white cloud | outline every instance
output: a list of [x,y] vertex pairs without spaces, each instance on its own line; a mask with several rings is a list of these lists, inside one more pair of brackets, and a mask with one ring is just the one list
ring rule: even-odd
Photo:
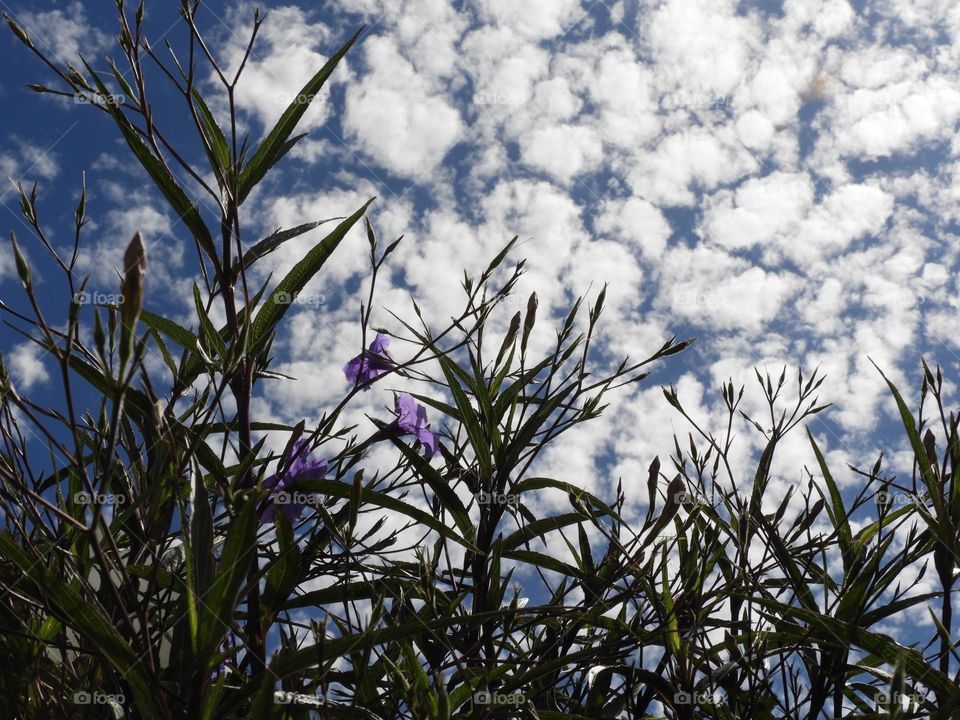
[[[5,180],[9,178],[23,183],[25,187],[35,180],[51,180],[59,174],[60,170],[58,157],[51,148],[44,148],[13,135],[8,141],[10,148],[5,151],[0,152],[0,176]],[[13,194],[14,190],[7,183],[6,194]]]
[[783,303],[798,287],[798,278],[789,273],[769,273],[716,249],[702,245],[692,249],[680,247],[668,251],[662,267],[659,304],[669,309],[672,317],[678,317],[701,326],[715,329],[743,329],[756,334],[777,316]]
[[839,188],[826,197],[800,225],[796,239],[784,243],[784,253],[799,264],[804,265],[816,260],[844,250],[850,243],[866,235],[879,233],[890,216],[893,209],[894,199],[890,194],[874,186],[862,184],[850,184]]
[[49,374],[42,361],[45,351],[34,343],[28,342],[14,346],[12,350],[6,354],[5,361],[12,381],[16,389],[23,391],[28,391],[38,384],[46,383],[49,379]]
[[643,18],[641,30],[650,42],[658,64],[657,75],[665,84],[697,94],[712,93],[721,96],[731,93],[744,75],[752,52],[759,40],[757,29],[749,20],[737,14],[736,4],[728,0],[669,0],[661,3],[649,18]]
[[[545,76],[549,66],[550,56],[547,51],[533,43],[526,43],[508,28],[497,28],[483,25],[467,34],[462,42],[463,70],[473,81],[475,88],[474,105],[479,99],[489,113],[511,109],[526,102],[531,98],[535,81]],[[493,98],[493,103],[482,101]]]
[[16,277],[15,259],[11,247],[9,243],[2,243],[0,246],[0,282],[9,276],[11,278]]
[[[172,225],[165,214],[152,206],[142,193],[132,192],[126,187],[125,193],[131,209],[114,209],[107,212],[103,218],[89,224],[84,231],[85,241],[81,249],[77,265],[79,271],[90,276],[92,281],[88,291],[106,294],[119,293],[120,272],[124,250],[135,233],[140,232],[146,246],[148,267],[146,286],[148,303],[162,296],[167,301],[176,298],[177,303],[192,304],[192,297],[170,291],[183,266],[185,253],[195,254],[192,238],[182,224]],[[107,195],[111,192],[108,184]]]
[[834,37],[850,29],[855,19],[855,13],[848,0],[787,0],[784,4],[784,15],[790,27],[794,32],[802,32],[803,27],[808,25],[813,31],[826,38]]
[[769,146],[774,137],[775,131],[775,126],[769,118],[757,111],[749,111],[739,117],[735,126],[738,138],[746,147],[752,150],[762,151]]
[[614,241],[588,240],[579,244],[571,258],[571,271],[567,278],[567,284],[578,294],[585,293],[588,287],[593,285],[592,295],[598,292],[604,283],[609,283],[606,296],[606,321],[612,324],[611,330],[619,326],[625,312],[643,302],[649,290],[644,284],[644,275],[630,247]]
[[345,0],[338,4],[345,10],[364,13],[367,17],[369,26],[378,32],[385,30],[403,49],[405,55],[416,68],[417,73],[431,79],[448,76],[457,65],[458,59],[457,42],[470,23],[467,13],[458,11],[448,0]]
[[691,128],[669,135],[658,142],[652,151],[638,155],[628,177],[629,182],[635,193],[662,205],[692,205],[698,200],[694,190],[715,190],[720,184],[730,182],[754,170],[758,164],[734,137],[730,128],[718,132],[700,128]]
[[77,64],[81,53],[90,61],[97,60],[95,56],[113,41],[108,35],[90,24],[84,5],[80,2],[70,2],[63,8],[40,12],[25,12],[14,17],[27,31],[36,47],[42,52],[49,55],[54,62],[63,65],[67,63]]
[[[589,128],[573,125],[543,127],[535,130],[521,149],[522,158],[528,165],[546,172],[558,180],[565,183],[581,173],[596,169],[602,159],[602,145],[598,137]],[[563,148],[563,152],[557,152],[558,148]]]
[[[296,6],[282,6],[271,9],[259,32],[255,49],[245,67],[236,91],[237,106],[247,109],[265,128],[271,128],[291,103],[311,99],[299,97],[303,86],[324,65],[328,58],[347,38],[336,35],[323,23],[311,22],[306,12]],[[229,13],[224,22],[230,29],[225,75],[231,80],[243,57],[248,39],[247,27],[252,23],[252,5],[240,4]],[[298,133],[322,127],[329,117],[329,88],[346,74],[347,60],[343,60],[328,83],[311,102],[298,127]],[[323,136],[316,133],[316,140]],[[220,105],[226,105],[220,97]]]
[[518,3],[513,0],[487,0],[477,8],[481,17],[491,20],[498,25],[527,38],[537,40],[555,37],[570,30],[585,15],[578,0],[530,0],[524,3]]
[[633,197],[623,200],[605,202],[597,213],[596,230],[601,233],[609,233],[620,242],[633,247],[648,258],[655,259],[662,255],[672,231],[670,225],[658,207],[641,198]]
[[369,72],[348,87],[344,123],[349,138],[355,141],[380,164],[397,174],[416,178],[431,171],[441,162],[448,151],[462,138],[463,124],[458,110],[443,97],[442,88],[431,86],[400,53],[394,40],[374,36],[365,43],[364,50]]
[[[243,221],[264,231],[351,212],[374,193],[382,196],[370,215],[384,244],[403,232],[408,236],[378,281],[374,323],[395,326],[384,306],[409,317],[408,295],[415,295],[429,323],[439,325],[461,305],[460,269],[478,272],[510,237],[520,235],[515,257],[528,257],[528,274],[494,325],[498,332],[533,289],[540,293],[540,319],[532,342],[550,343],[550,319],[588,287],[612,283],[596,349],[639,357],[683,322],[704,340],[695,371],[680,381],[691,405],[714,421],[722,420],[708,388],[721,376],[747,382],[754,363],[822,364],[830,376],[822,396],[836,405],[830,416],[853,438],[874,428],[889,409],[882,381],[866,358],[867,352],[899,382],[911,354],[940,343],[955,346],[957,252],[952,223],[960,216],[960,143],[953,135],[960,116],[960,9],[945,0],[881,0],[869,15],[858,14],[846,0],[785,0],[781,12],[742,9],[734,0],[656,0],[629,11],[619,2],[610,9],[614,22],[636,18],[634,27],[599,31],[579,0],[527,3],[493,0],[473,5],[440,0],[347,0],[339,8],[364,14],[373,31],[353,52],[331,84],[347,81],[344,93],[321,93],[302,125],[316,132],[298,150],[298,174],[280,196],[250,204]],[[340,365],[359,350],[358,308],[367,278],[366,239],[358,227],[304,293],[333,302],[295,307],[277,344],[278,368],[301,378],[297,383],[276,383],[258,408],[291,419],[316,416],[344,389]],[[597,489],[610,489],[616,480],[593,472],[615,449],[618,475],[643,478],[651,456],[671,447],[672,431],[687,429],[654,388],[615,399],[618,422],[605,418],[560,442],[546,464],[560,474],[589,476]],[[240,90],[250,118],[269,126],[342,37],[333,20],[318,22],[310,8],[273,8]],[[135,228],[159,238],[170,230],[170,220],[136,196],[139,209],[101,215],[83,268],[112,288],[123,245]],[[188,299],[179,257],[191,247],[177,228],[151,255],[151,288]],[[263,263],[256,279],[280,278],[332,225],[290,242]],[[386,172],[416,181],[419,192],[398,200],[369,180]],[[949,149],[919,170],[900,167],[903,157],[938,144]],[[382,413],[385,393],[369,393],[347,415],[364,424],[363,411]],[[318,129],[330,119],[342,95],[344,141]],[[32,159],[12,153],[0,156],[0,170],[21,175]],[[308,184],[325,164],[337,165],[329,184],[314,194]],[[785,468],[802,461],[806,448],[788,447]],[[106,197],[118,203],[131,198],[118,182]],[[226,60],[235,67],[243,39],[237,35]],[[76,51],[81,35],[66,33],[65,51]],[[835,457],[857,449],[832,438]],[[57,174],[55,161],[33,172],[49,178]],[[745,467],[755,446],[749,440],[739,457]],[[897,47],[905,32],[917,42]]]
[[656,135],[659,129],[659,122],[656,116],[657,104],[653,89],[654,75],[649,66],[639,61],[633,49],[621,41],[597,47],[592,43],[583,43],[587,51],[595,47],[596,59],[594,65],[585,75],[583,83],[590,97],[598,106],[597,130],[605,141],[626,150],[636,148]]
[[[960,116],[960,85],[953,77],[942,75],[919,76],[927,70],[925,61],[902,50],[893,51],[888,55],[879,49],[862,55],[856,55],[843,63],[843,76],[849,85],[849,91],[834,97],[828,113],[832,136],[830,140],[841,155],[871,158],[885,157],[900,153],[916,151],[918,145],[951,133]],[[869,65],[874,58],[878,64]]]
[[705,238],[729,249],[747,249],[759,244],[767,243],[796,228],[811,208],[814,198],[814,187],[808,176],[803,173],[774,172],[764,177],[748,179],[734,191],[722,191],[709,199],[704,221],[703,233]]

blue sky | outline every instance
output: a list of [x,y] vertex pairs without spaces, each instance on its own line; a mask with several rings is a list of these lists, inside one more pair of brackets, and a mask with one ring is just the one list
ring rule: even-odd
[[[608,357],[644,357],[671,335],[699,337],[699,343],[636,391],[618,395],[606,416],[567,437],[542,461],[542,469],[610,496],[619,476],[638,487],[652,456],[670,452],[673,434],[689,430],[663,400],[658,383],[675,382],[692,413],[718,432],[724,423],[718,385],[727,378],[748,386],[747,408],[760,409],[752,368],[819,367],[828,375],[820,397],[836,405],[812,425],[840,482],[852,489],[858,481],[844,463],[868,466],[884,448],[894,471],[907,472],[911,458],[893,429],[891,400],[868,355],[911,397],[918,395],[920,355],[943,366],[948,379],[957,372],[956,287],[960,144],[954,139],[960,108],[960,5],[938,0],[732,2],[728,0],[613,1],[559,0],[456,2],[449,0],[348,0],[332,3],[263,3],[270,12],[240,89],[241,124],[255,136],[276,119],[309,76],[362,23],[369,31],[303,121],[311,136],[292,153],[278,177],[249,201],[244,225],[251,241],[277,227],[348,214],[377,194],[372,219],[382,239],[407,236],[379,293],[375,324],[397,327],[383,307],[410,314],[409,293],[439,325],[459,302],[460,269],[479,271],[509,238],[519,234],[529,269],[518,297],[538,291],[542,317],[564,313],[576,295],[611,283],[600,346]],[[150,264],[147,306],[168,311],[190,326],[192,249],[148,182],[132,165],[105,116],[79,104],[33,94],[25,82],[53,82],[48,71],[9,34],[2,36],[0,170],[14,179],[39,182],[42,213],[55,241],[69,243],[73,209],[85,171],[91,219],[80,260],[93,292],[112,293],[123,248],[135,230],[145,233]],[[359,345],[356,289],[366,275],[364,241],[359,233],[347,240],[326,274],[311,285],[277,346],[278,370],[297,377],[256,401],[261,419],[315,421],[343,390],[341,367]],[[98,69],[110,47],[114,18],[110,4],[0,0],[46,51],[68,62],[80,52]],[[208,1],[201,18],[225,66],[235,67],[248,32],[253,4]],[[4,328],[0,345],[22,388],[55,402],[56,384],[46,361]],[[4,229],[17,231],[49,299],[62,292],[56,274],[18,218],[15,193],[2,191]],[[797,432],[779,459],[769,501],[775,504],[813,458],[803,434]],[[155,47],[184,40],[169,2],[148,4],[148,34]],[[267,270],[283,274],[318,236],[306,236],[272,256]],[[157,112],[173,137],[187,128],[157,81]],[[0,297],[19,298],[9,250],[0,248]],[[759,442],[743,425],[735,458],[744,474]],[[357,420],[388,403],[387,394],[368,393],[346,418]],[[545,321],[532,342],[545,351],[551,340]],[[642,491],[634,501],[639,514],[647,501]],[[512,309],[495,320],[505,330]]]

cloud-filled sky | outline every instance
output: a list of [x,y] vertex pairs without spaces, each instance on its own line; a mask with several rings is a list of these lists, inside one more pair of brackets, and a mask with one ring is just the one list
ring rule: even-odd
[[[609,287],[599,346],[608,357],[645,357],[671,335],[700,338],[694,348],[635,391],[619,394],[607,415],[565,438],[544,461],[546,468],[609,496],[619,477],[638,489],[652,455],[672,450],[672,433],[688,431],[666,404],[656,383],[676,382],[682,399],[708,425],[721,422],[720,382],[753,385],[753,368],[820,368],[827,376],[820,398],[835,405],[811,426],[835,465],[871,463],[883,448],[901,471],[910,466],[900,440],[891,433],[893,404],[869,357],[915,398],[921,354],[955,377],[960,336],[956,331],[960,172],[960,6],[950,0],[606,0],[478,0],[340,0],[332,10],[324,3],[263,3],[270,12],[239,88],[240,124],[255,136],[275,121],[314,71],[361,24],[368,30],[303,120],[309,135],[288,158],[280,174],[248,202],[245,223],[250,239],[281,227],[348,214],[376,194],[372,220],[382,240],[406,235],[379,290],[375,324],[396,328],[385,308],[410,315],[410,294],[439,326],[459,304],[461,270],[479,271],[514,234],[529,268],[518,297],[538,291],[542,318],[564,314],[577,295]],[[117,142],[105,117],[84,106],[29,92],[24,83],[50,81],[49,74],[11,37],[4,37],[0,92],[6,111],[0,119],[0,169],[6,176],[40,183],[40,199],[58,242],[70,242],[70,217],[85,170],[92,218],[81,266],[100,292],[113,292],[121,250],[136,229],[148,238],[151,271],[147,302],[191,320],[191,250],[185,234]],[[342,246],[322,278],[311,285],[278,344],[278,370],[299,378],[259,397],[258,412],[285,420],[314,419],[343,392],[342,364],[359,346],[357,289],[366,277],[365,239],[359,231]],[[27,27],[43,50],[71,63],[81,51],[100,68],[114,28],[111,10],[74,2],[3,0],[0,5]],[[225,68],[239,64],[252,16],[253,3],[207,2],[200,17]],[[51,380],[37,355],[4,330],[4,343],[24,386],[40,388]],[[156,48],[183,39],[171,10],[148,3],[148,35]],[[800,432],[780,460],[784,483],[796,481],[813,456]],[[319,237],[318,230],[277,251],[263,271],[281,275]],[[7,247],[0,250],[0,292],[7,298],[16,288]],[[23,236],[13,192],[3,191],[4,226]],[[387,403],[372,393],[355,415]],[[28,252],[44,275],[41,248],[27,244]],[[544,319],[537,341],[544,350],[552,340]],[[756,450],[744,431],[741,458]],[[750,390],[747,407],[757,409],[760,395]],[[837,472],[840,482],[855,483],[855,475]],[[511,311],[496,320],[505,329]]]

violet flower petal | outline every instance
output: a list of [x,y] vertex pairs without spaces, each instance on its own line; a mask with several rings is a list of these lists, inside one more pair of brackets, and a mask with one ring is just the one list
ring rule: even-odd
[[[346,363],[343,369],[347,381],[355,385],[368,383],[387,372],[391,366],[389,353],[387,349],[389,345],[389,337],[382,333],[378,333],[367,349]],[[369,391],[369,385],[363,389]]]

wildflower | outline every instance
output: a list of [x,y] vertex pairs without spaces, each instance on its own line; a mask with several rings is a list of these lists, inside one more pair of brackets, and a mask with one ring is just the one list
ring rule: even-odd
[[436,435],[430,430],[425,408],[416,402],[412,396],[406,393],[400,393],[395,396],[395,411],[398,417],[387,429],[401,435],[414,435],[418,441],[422,443],[425,449],[425,456],[428,460],[436,453],[438,448]]
[[369,390],[368,383],[388,371],[392,365],[392,360],[387,349],[389,344],[389,337],[382,333],[378,333],[370,344],[368,349],[352,359],[344,366],[344,373],[348,381],[355,385],[366,384],[365,390]]
[[232,651],[237,642],[232,630],[228,630],[225,638],[217,650],[217,654],[222,654],[231,653],[212,671],[211,680],[227,673],[230,669],[229,664],[233,659]]
[[328,461],[320,459],[311,459],[309,451],[309,446],[306,440],[297,440],[289,457],[284,457],[281,462],[278,473],[271,476],[264,481],[264,487],[270,491],[265,505],[260,514],[261,523],[274,522],[275,506],[279,505],[282,512],[293,522],[297,519],[305,507],[304,503],[295,501],[297,495],[289,493],[289,489],[299,481],[321,479],[327,471]]

